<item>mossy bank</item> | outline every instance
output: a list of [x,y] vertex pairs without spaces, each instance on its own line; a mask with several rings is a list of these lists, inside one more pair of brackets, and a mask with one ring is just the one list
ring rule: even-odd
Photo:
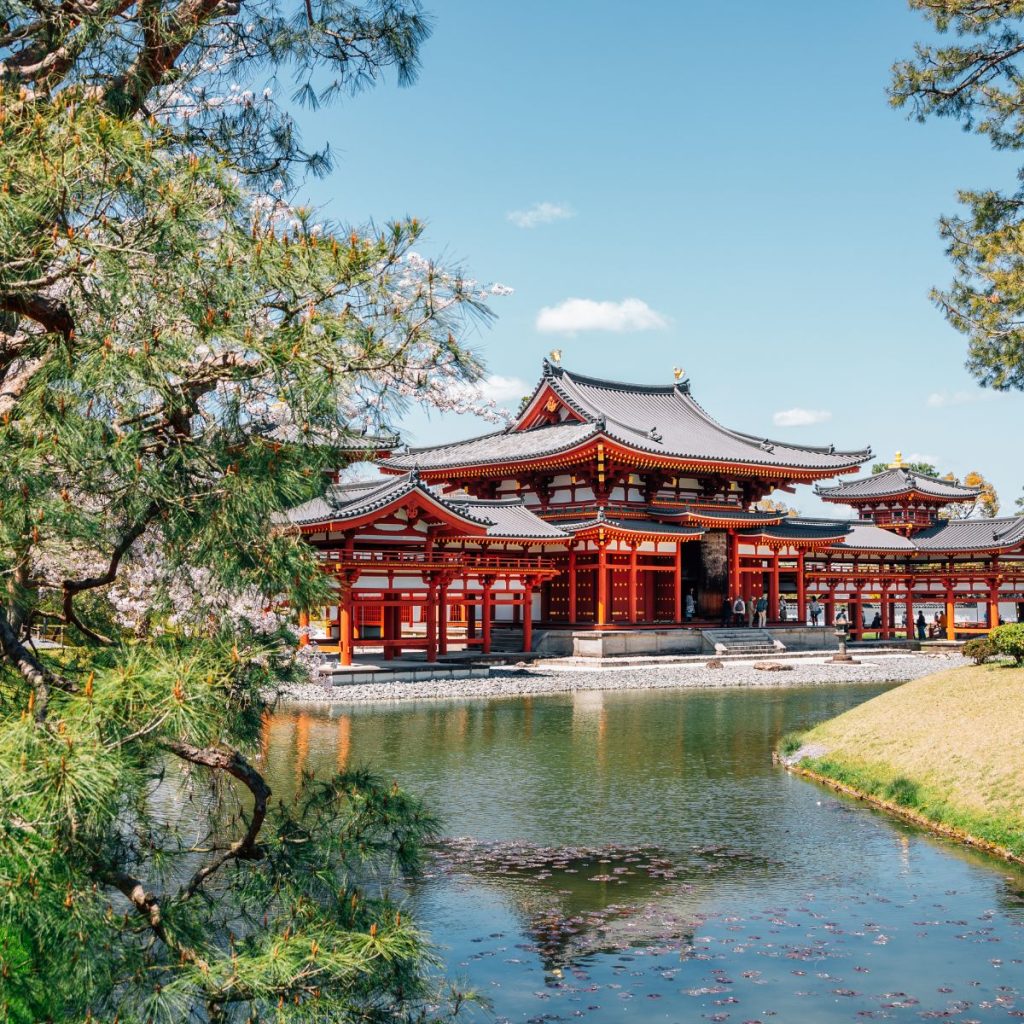
[[799,736],[784,738],[778,756],[791,770],[858,797],[942,833],[1010,859],[1024,862],[1024,669],[994,664],[958,668],[920,678],[879,696]]

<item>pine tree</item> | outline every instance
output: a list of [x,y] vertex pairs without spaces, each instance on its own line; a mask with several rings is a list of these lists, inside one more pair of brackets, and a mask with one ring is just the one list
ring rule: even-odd
[[[920,122],[932,116],[954,118],[970,131],[987,137],[994,148],[1004,150],[1024,149],[1024,8],[1017,0],[909,0],[940,33],[954,32],[957,39],[941,45],[917,45],[914,58],[894,65],[890,95],[893,106],[908,107]],[[993,189],[961,191],[958,199],[967,207],[966,214],[941,218],[939,229],[956,272],[950,288],[933,290],[933,298],[950,323],[969,338],[967,367],[982,385],[999,390],[1024,389],[1024,327],[1019,312],[1024,302],[1024,257],[1018,240],[1024,227],[1024,188],[1008,192]]]
[[[389,68],[410,80],[429,24],[415,2],[246,5],[223,0],[62,2],[7,3],[0,28],[0,686],[0,1020],[417,1020],[451,1009],[432,987],[430,954],[423,937],[373,881],[415,870],[437,823],[413,797],[362,772],[304,780],[294,801],[276,802],[258,768],[258,738],[274,687],[303,671],[286,608],[327,603],[330,591],[309,548],[273,524],[275,511],[309,498],[367,430],[383,429],[403,401],[463,404],[481,370],[459,339],[468,319],[487,316],[487,290],[416,255],[422,225],[410,220],[367,231],[318,222],[293,199],[303,170],[324,171],[327,156],[304,152],[286,109],[262,92],[256,76],[293,76],[301,100],[324,103],[373,81]],[[156,793],[189,792],[209,834],[195,846],[195,822],[176,821]],[[61,650],[38,647],[32,633],[59,626],[69,641]]]

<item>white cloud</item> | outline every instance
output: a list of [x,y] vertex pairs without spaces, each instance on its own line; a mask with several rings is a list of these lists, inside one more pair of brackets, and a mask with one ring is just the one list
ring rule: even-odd
[[929,395],[926,403],[929,408],[940,408],[965,405],[981,401],[987,401],[1000,397],[997,392],[979,389],[974,391],[934,392]]
[[575,212],[568,205],[548,202],[538,202],[528,209],[509,211],[506,218],[519,228],[531,229],[541,225],[575,217]]
[[533,386],[518,377],[508,377],[491,373],[478,386],[479,392],[484,399],[500,403],[521,399],[525,395],[532,391]]
[[796,407],[791,409],[775,412],[773,416],[773,424],[778,427],[794,427],[805,426],[823,423],[831,419],[832,413],[827,410],[813,410]]
[[598,301],[588,299],[570,298],[555,306],[542,308],[537,316],[536,327],[540,332],[572,334],[579,331],[596,330],[609,331],[618,333],[662,329],[668,326],[667,319],[654,310],[644,301],[634,298],[626,298],[620,302]]

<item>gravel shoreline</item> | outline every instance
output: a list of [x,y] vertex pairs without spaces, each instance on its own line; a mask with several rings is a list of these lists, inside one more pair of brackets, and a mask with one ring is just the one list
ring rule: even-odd
[[833,664],[823,659],[780,659],[772,663],[790,666],[791,670],[767,671],[753,667],[756,662],[726,662],[722,669],[709,669],[704,662],[677,663],[673,665],[550,671],[541,664],[494,673],[487,678],[393,681],[379,683],[338,685],[298,684],[284,688],[278,698],[284,702],[344,704],[456,698],[504,698],[583,691],[804,686],[822,684],[906,682],[932,673],[971,663],[958,654],[899,654],[861,656],[858,651],[859,664]]

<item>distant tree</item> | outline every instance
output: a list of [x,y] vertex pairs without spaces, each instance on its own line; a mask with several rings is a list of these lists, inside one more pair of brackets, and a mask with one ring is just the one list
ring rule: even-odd
[[979,496],[973,501],[950,505],[940,513],[940,517],[946,519],[983,518],[991,518],[997,515],[1000,507],[998,495],[993,485],[980,472],[972,471],[961,481],[950,472],[943,479],[981,490]]
[[[930,476],[937,476],[938,472],[935,466],[929,463],[923,462],[906,463],[901,467],[921,475]],[[891,468],[889,464],[884,462],[879,462],[872,465],[872,474],[875,475],[886,471]]]
[[795,517],[799,515],[799,510],[780,500],[776,500],[771,498],[763,498],[754,504],[755,511],[779,514],[789,517]]
[[[894,64],[890,94],[893,106],[907,107],[919,122],[933,116],[956,119],[968,130],[988,138],[993,147],[1000,150],[1024,150],[1024,3],[1014,0],[908,0],[941,33],[953,33],[958,38],[945,45],[917,44],[913,58]],[[1019,243],[1024,226],[1024,187],[1008,191],[992,189],[960,191],[959,199],[966,207],[966,214],[941,218],[939,227],[956,274],[948,290],[933,290],[932,297],[952,325],[969,339],[967,367],[982,385],[999,390],[1024,389],[1024,249]]]
[[1022,512],[1024,512],[1024,494],[1016,499],[1015,504],[1016,508]]

